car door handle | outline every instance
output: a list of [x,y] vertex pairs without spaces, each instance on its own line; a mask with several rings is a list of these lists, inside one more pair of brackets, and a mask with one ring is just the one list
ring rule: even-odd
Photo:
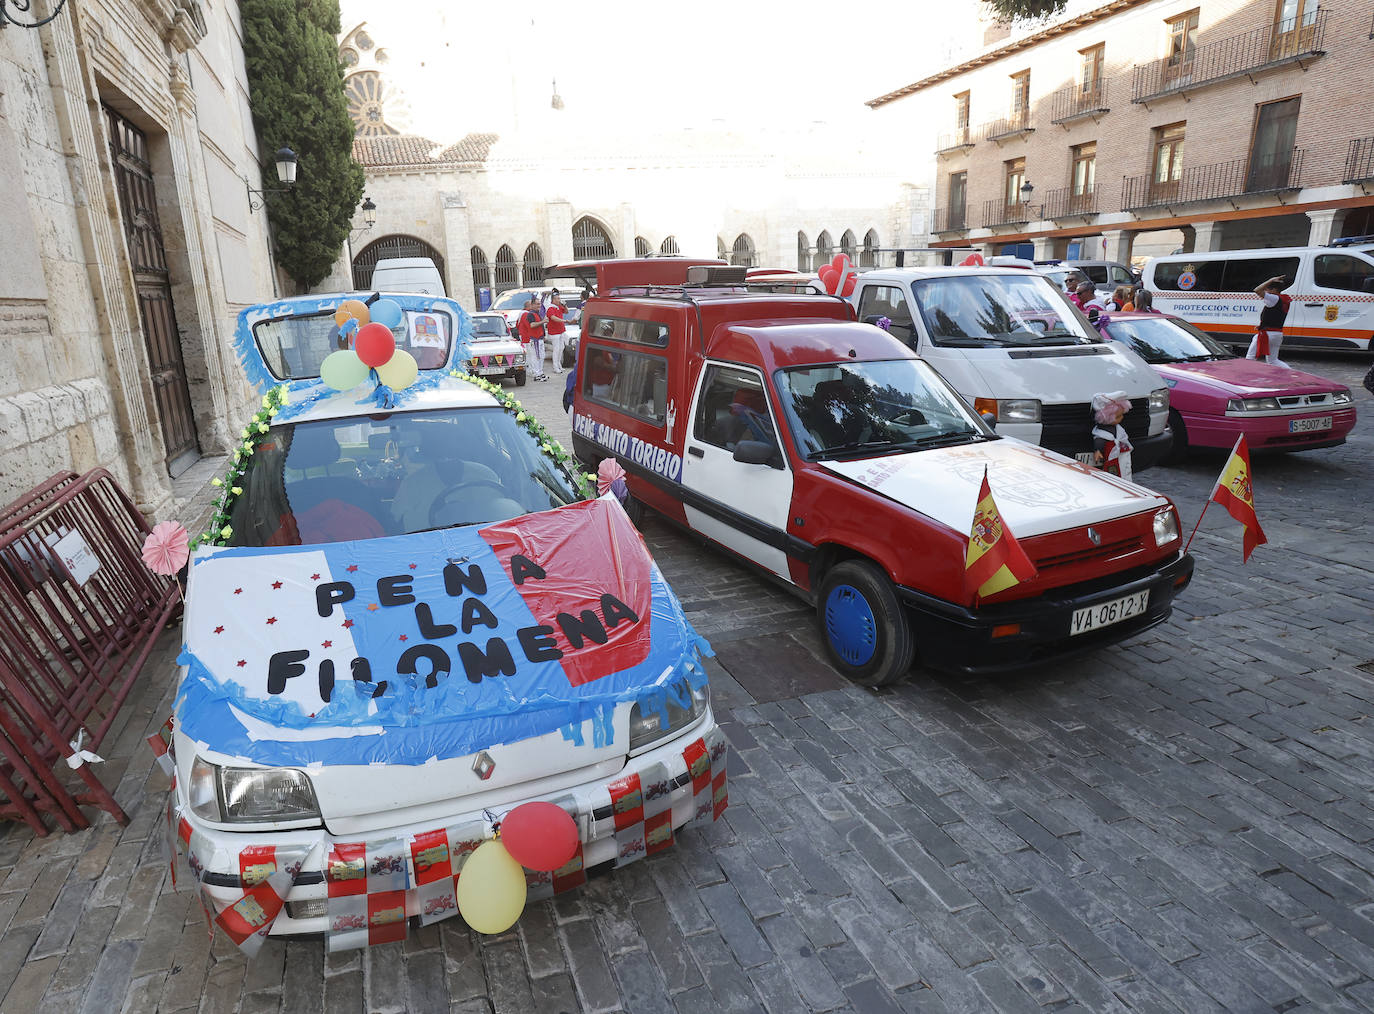
[[704,451],[701,447],[693,446],[688,448],[688,454],[694,457],[700,458],[704,458]]

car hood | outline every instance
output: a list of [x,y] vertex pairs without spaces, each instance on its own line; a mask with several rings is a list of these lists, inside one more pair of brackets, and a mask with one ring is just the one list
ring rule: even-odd
[[[1113,343],[1071,346],[1050,346],[1020,349],[973,350],[966,358],[969,364],[975,367],[986,390],[962,393],[991,397],[1034,397],[1047,404],[1089,402],[1095,393],[1124,389],[1130,398],[1144,397],[1159,384],[1155,374],[1136,354]],[[939,367],[941,360],[933,358],[932,365]]]
[[823,468],[926,515],[959,532],[969,533],[985,469],[991,490],[1006,525],[1018,537],[1036,536],[1128,516],[1167,505],[1168,500],[1152,491],[1012,437],[967,445],[850,461],[822,461]]
[[466,352],[469,360],[489,358],[499,355],[506,356],[521,352],[524,348],[519,341],[513,338],[498,338],[471,341]]
[[1240,357],[1199,362],[1158,364],[1155,368],[1163,376],[1171,380],[1192,382],[1231,395],[1246,397],[1287,394],[1306,394],[1330,391],[1338,385],[1327,379],[1306,372]]
[[[604,498],[486,526],[308,547],[201,549],[193,556],[184,627],[183,675],[175,706],[176,729],[215,763],[305,768],[315,784],[325,822],[336,830],[371,813],[388,824],[395,815],[377,809],[399,811],[608,764],[617,770],[628,751],[628,716],[631,703],[667,717],[667,701],[707,682],[698,651],[706,651],[617,501]],[[483,752],[496,769],[480,773]]]

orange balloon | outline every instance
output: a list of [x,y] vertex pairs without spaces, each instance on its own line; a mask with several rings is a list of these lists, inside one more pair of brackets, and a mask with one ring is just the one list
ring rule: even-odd
[[370,323],[370,313],[368,307],[360,301],[355,299],[350,299],[342,302],[336,311],[334,317],[336,324],[341,326],[351,319],[357,319],[360,326]]

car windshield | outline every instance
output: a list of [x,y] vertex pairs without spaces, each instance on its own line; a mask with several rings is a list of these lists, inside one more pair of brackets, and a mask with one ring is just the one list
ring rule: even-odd
[[276,425],[259,441],[231,513],[231,545],[252,547],[321,544],[492,522],[568,504],[581,498],[569,475],[542,450],[536,438],[499,407],[392,413]]
[[1039,346],[1091,344],[1102,341],[1046,278],[1034,272],[942,276],[912,281],[912,290],[927,331],[935,345],[952,347]]
[[[268,369],[279,380],[312,379],[320,376],[320,365],[327,356],[336,350],[349,347],[347,338],[341,336],[332,310],[320,314],[298,315],[260,321],[253,325],[253,335]],[[455,321],[448,311],[436,308],[419,311],[404,308],[401,322],[391,328],[396,347],[410,353],[421,370],[441,368],[448,362]]]
[[522,309],[527,301],[532,298],[539,299],[541,294],[531,290],[508,290],[499,295],[492,305],[493,310],[515,310]]
[[1147,318],[1113,319],[1107,328],[1108,336],[1124,344],[1150,364],[1193,362],[1232,358],[1231,353],[1213,339],[1187,322],[1161,316]]
[[504,318],[496,315],[475,315],[473,319],[474,329],[473,338],[479,340],[484,338],[507,337],[509,333]]
[[919,450],[989,438],[989,433],[931,368],[918,360],[904,359],[887,361],[851,362],[779,370],[776,384],[800,452],[810,460],[818,460]]

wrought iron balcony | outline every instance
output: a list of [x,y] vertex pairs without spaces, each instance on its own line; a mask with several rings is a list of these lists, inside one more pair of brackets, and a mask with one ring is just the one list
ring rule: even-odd
[[1052,112],[1051,123],[1058,125],[1072,122],[1081,118],[1101,115],[1109,112],[1108,99],[1108,81],[1102,78],[1090,89],[1084,90],[1081,84],[1070,85],[1054,93],[1051,105]]
[[1342,183],[1349,184],[1374,181],[1374,137],[1356,138],[1350,141]]
[[1075,194],[1071,186],[1051,191],[1046,194],[1044,209],[1044,218],[1052,220],[1081,216],[1091,216],[1098,212],[1097,196],[1094,190]]
[[1004,199],[984,201],[983,219],[985,227],[993,227],[1001,225],[1024,224],[1029,223],[1032,219],[1032,205],[1024,201],[1008,202]]
[[940,155],[972,147],[976,141],[969,127],[965,125],[947,133],[940,134],[937,139],[936,155]]
[[981,132],[983,139],[996,142],[1021,136],[1035,130],[1029,124],[1030,119],[1029,110],[1021,110],[1009,116],[988,122],[982,125]]
[[1324,34],[1328,11],[1320,9],[1302,16],[1196,47],[1193,51],[1134,66],[1132,103],[1141,103],[1193,90],[1203,86],[1247,75],[1324,53]]
[[953,232],[972,228],[972,224],[967,215],[965,206],[936,208],[933,214],[932,231],[936,233]]
[[1131,211],[1232,198],[1248,194],[1265,194],[1298,189],[1303,157],[1303,149],[1289,149],[1270,156],[1189,167],[1183,170],[1178,180],[1158,182],[1152,173],[1123,179],[1122,209]]

